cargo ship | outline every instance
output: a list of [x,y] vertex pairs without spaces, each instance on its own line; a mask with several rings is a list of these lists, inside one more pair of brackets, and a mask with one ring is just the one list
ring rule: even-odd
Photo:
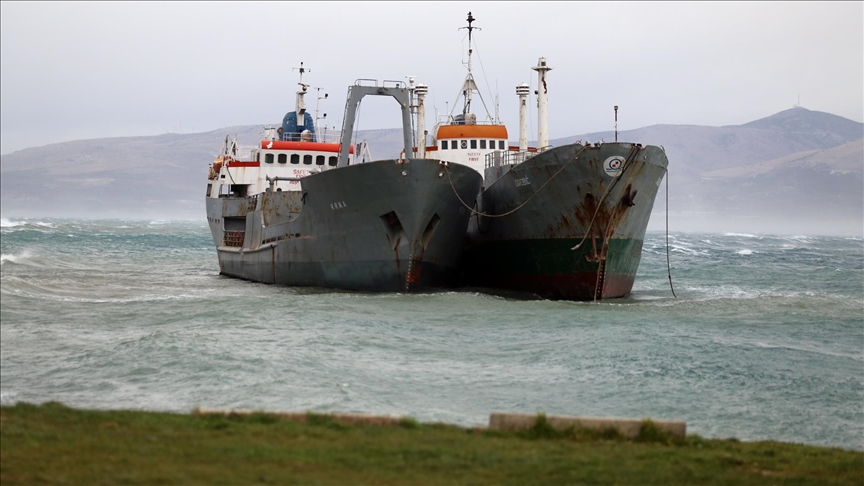
[[218,157],[210,166],[206,196],[206,211],[222,275],[263,283],[367,291],[403,292],[450,287],[459,283],[460,263],[470,212],[459,199],[475,199],[483,179],[479,172],[464,165],[425,158],[405,157],[364,162],[354,152],[351,137],[360,101],[364,96],[390,96],[401,105],[404,147],[413,147],[409,93],[403,82],[362,80],[349,87],[342,132],[325,139],[319,133],[303,99],[310,85],[303,83],[304,68],[301,64],[295,110],[286,114],[280,127],[266,127],[245,158],[236,138],[227,137]]
[[509,145],[507,127],[487,111],[482,119],[471,111],[475,93],[484,107],[486,106],[474,80],[471,66],[473,16],[468,12],[468,72],[460,90],[461,112],[456,113],[458,106],[434,127],[429,146],[422,146],[422,151],[439,160],[464,164],[484,174],[483,186],[477,198],[462,199],[462,204],[471,210],[463,262],[463,283],[469,286],[525,292],[549,299],[592,301],[626,296],[631,291],[640,262],[644,237],[658,188],[666,172],[668,161],[663,147],[626,142],[616,142],[576,143],[555,147],[549,146],[547,117],[549,64],[543,56],[532,69],[537,72],[537,145],[529,148],[527,140],[529,85],[521,82],[516,88],[520,117],[519,145]]

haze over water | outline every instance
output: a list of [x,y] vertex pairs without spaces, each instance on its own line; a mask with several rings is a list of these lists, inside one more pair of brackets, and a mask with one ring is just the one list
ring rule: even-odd
[[485,425],[491,411],[686,420],[689,433],[746,440],[770,439],[864,450],[864,243],[861,238],[673,233],[670,237],[673,281],[678,298],[673,298],[667,281],[665,234],[649,233],[634,291],[629,298],[598,303],[556,302],[486,294],[474,290],[413,294],[375,294],[261,285],[219,276],[215,250],[207,226],[199,223],[3,219],[0,243],[0,403],[59,401],[74,407],[190,411],[197,406],[275,410],[398,414],[468,426]]

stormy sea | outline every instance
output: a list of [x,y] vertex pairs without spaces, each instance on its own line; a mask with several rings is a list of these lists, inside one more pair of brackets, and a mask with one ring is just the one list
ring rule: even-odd
[[470,290],[407,294],[378,294],[263,285],[220,276],[213,242],[204,222],[35,220],[2,219],[0,297],[0,404],[58,402],[79,408],[156,410],[187,413],[198,407],[409,415],[420,421],[482,427],[492,411],[685,420],[689,432],[712,438],[736,437],[745,441],[771,440],[864,450],[864,245],[863,238],[670,233],[668,242],[674,298],[668,278],[666,233],[648,233],[634,290],[628,298],[594,303],[550,301]]

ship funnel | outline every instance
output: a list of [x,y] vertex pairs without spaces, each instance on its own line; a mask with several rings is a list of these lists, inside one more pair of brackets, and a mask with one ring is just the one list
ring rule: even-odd
[[516,86],[516,92],[519,97],[519,119],[520,123],[519,142],[519,151],[523,152],[527,151],[528,114],[527,113],[527,98],[530,93],[530,86],[526,83],[521,83]]
[[538,72],[538,88],[537,92],[538,96],[538,150],[543,151],[549,146],[548,137],[547,93],[546,73],[553,69],[547,65],[547,61],[545,57],[541,57],[538,61],[538,65],[532,68],[534,70]]

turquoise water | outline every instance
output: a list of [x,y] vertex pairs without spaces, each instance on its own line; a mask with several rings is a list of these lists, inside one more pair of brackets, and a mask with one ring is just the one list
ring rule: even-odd
[[685,420],[691,433],[748,440],[770,439],[864,450],[864,243],[861,238],[673,233],[670,238],[673,281],[678,298],[672,297],[667,280],[665,234],[649,233],[635,288],[630,298],[594,304],[532,300],[470,291],[417,294],[376,294],[269,286],[221,277],[208,229],[204,223],[125,221],[3,220],[0,236],[0,403],[59,401],[74,407],[188,411],[198,406],[300,411],[379,413],[412,416],[422,422],[439,421],[467,426],[485,425],[492,411]]

